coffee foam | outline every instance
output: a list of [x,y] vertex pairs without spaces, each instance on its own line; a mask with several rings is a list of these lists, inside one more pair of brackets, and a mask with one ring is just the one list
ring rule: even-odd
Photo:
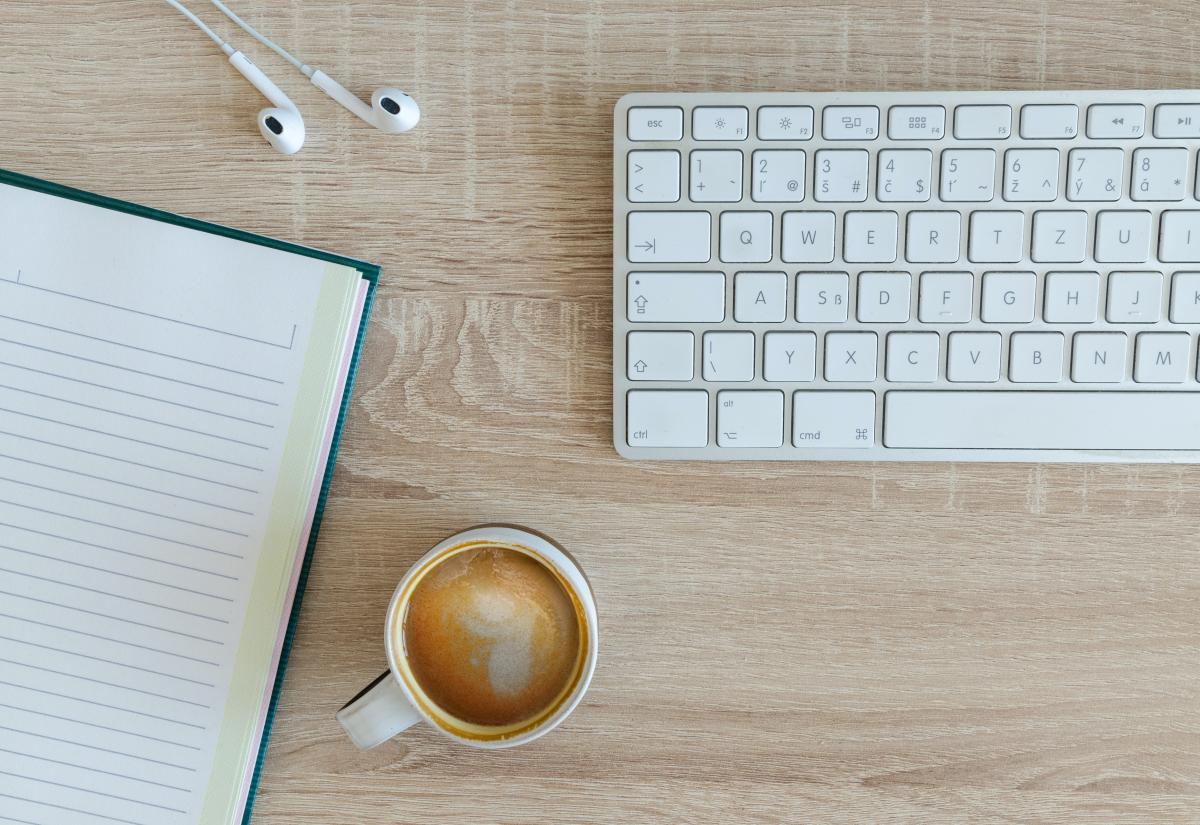
[[403,644],[413,676],[433,703],[456,718],[475,725],[494,726],[514,724],[533,717],[553,704],[569,685],[580,664],[581,621],[575,602],[551,569],[529,555],[507,547],[487,546],[459,552],[427,573],[413,590],[402,623]]

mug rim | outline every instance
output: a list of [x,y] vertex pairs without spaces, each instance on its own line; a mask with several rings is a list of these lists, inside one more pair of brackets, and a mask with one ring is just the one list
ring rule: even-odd
[[[590,685],[598,657],[597,611],[591,583],[575,558],[552,538],[536,530],[510,523],[486,523],[455,532],[438,542],[413,563],[397,585],[390,599],[385,621],[385,646],[388,662],[388,672],[421,718],[442,734],[457,742],[481,749],[502,749],[530,742],[548,733],[564,721],[580,703]],[[531,729],[493,739],[479,739],[464,735],[448,728],[424,706],[414,693],[397,664],[402,655],[397,646],[395,628],[399,610],[410,601],[401,597],[414,577],[426,571],[433,558],[459,545],[478,540],[491,540],[501,544],[511,544],[533,552],[539,561],[551,566],[573,592],[584,612],[587,640],[587,650],[575,686],[554,711]]]

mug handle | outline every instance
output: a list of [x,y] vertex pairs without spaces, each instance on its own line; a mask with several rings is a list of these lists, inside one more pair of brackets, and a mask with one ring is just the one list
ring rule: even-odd
[[363,750],[373,748],[421,721],[422,716],[407,698],[390,671],[386,671],[361,691],[336,713],[336,718],[356,746]]

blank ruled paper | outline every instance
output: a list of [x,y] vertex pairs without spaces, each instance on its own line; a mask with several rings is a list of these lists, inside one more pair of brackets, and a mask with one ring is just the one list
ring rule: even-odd
[[[256,576],[269,576],[265,592],[285,591],[297,549],[263,542],[274,524],[294,543],[301,535],[319,444],[303,445],[287,458],[287,439],[303,407],[324,432],[359,288],[357,272],[340,272],[332,289],[328,263],[0,185],[0,823],[123,823],[153,825],[201,822],[215,761],[248,750],[244,742],[220,743],[231,691],[268,681],[269,655],[250,676],[233,668],[247,628]],[[308,472],[301,496],[287,502],[279,485],[296,469]],[[337,337],[317,342],[323,312]],[[268,640],[279,633],[276,604]]]

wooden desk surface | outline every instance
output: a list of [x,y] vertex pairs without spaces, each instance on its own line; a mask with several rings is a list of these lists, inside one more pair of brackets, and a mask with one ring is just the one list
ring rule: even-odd
[[[412,90],[426,113],[417,132],[394,138],[367,128],[221,19],[203,0],[191,5],[259,60],[303,109],[310,137],[299,157],[275,156],[252,127],[260,99],[197,31],[157,0],[5,0],[0,7],[0,166],[382,263],[384,274],[254,818],[262,825],[527,822],[1100,823],[1196,822],[1200,814],[1200,635],[1200,469],[1169,467],[638,464],[619,460],[610,445],[611,105],[626,90],[715,90],[1200,87],[1200,41],[1193,0],[1146,2],[730,2],[382,0],[239,0],[237,11],[360,93],[388,83]],[[589,570],[602,611],[600,666],[590,696],[562,729],[523,750],[477,753],[419,729],[369,753],[356,753],[332,718],[337,707],[383,667],[382,616],[395,581],[443,533],[490,519],[530,523],[561,539]]]

